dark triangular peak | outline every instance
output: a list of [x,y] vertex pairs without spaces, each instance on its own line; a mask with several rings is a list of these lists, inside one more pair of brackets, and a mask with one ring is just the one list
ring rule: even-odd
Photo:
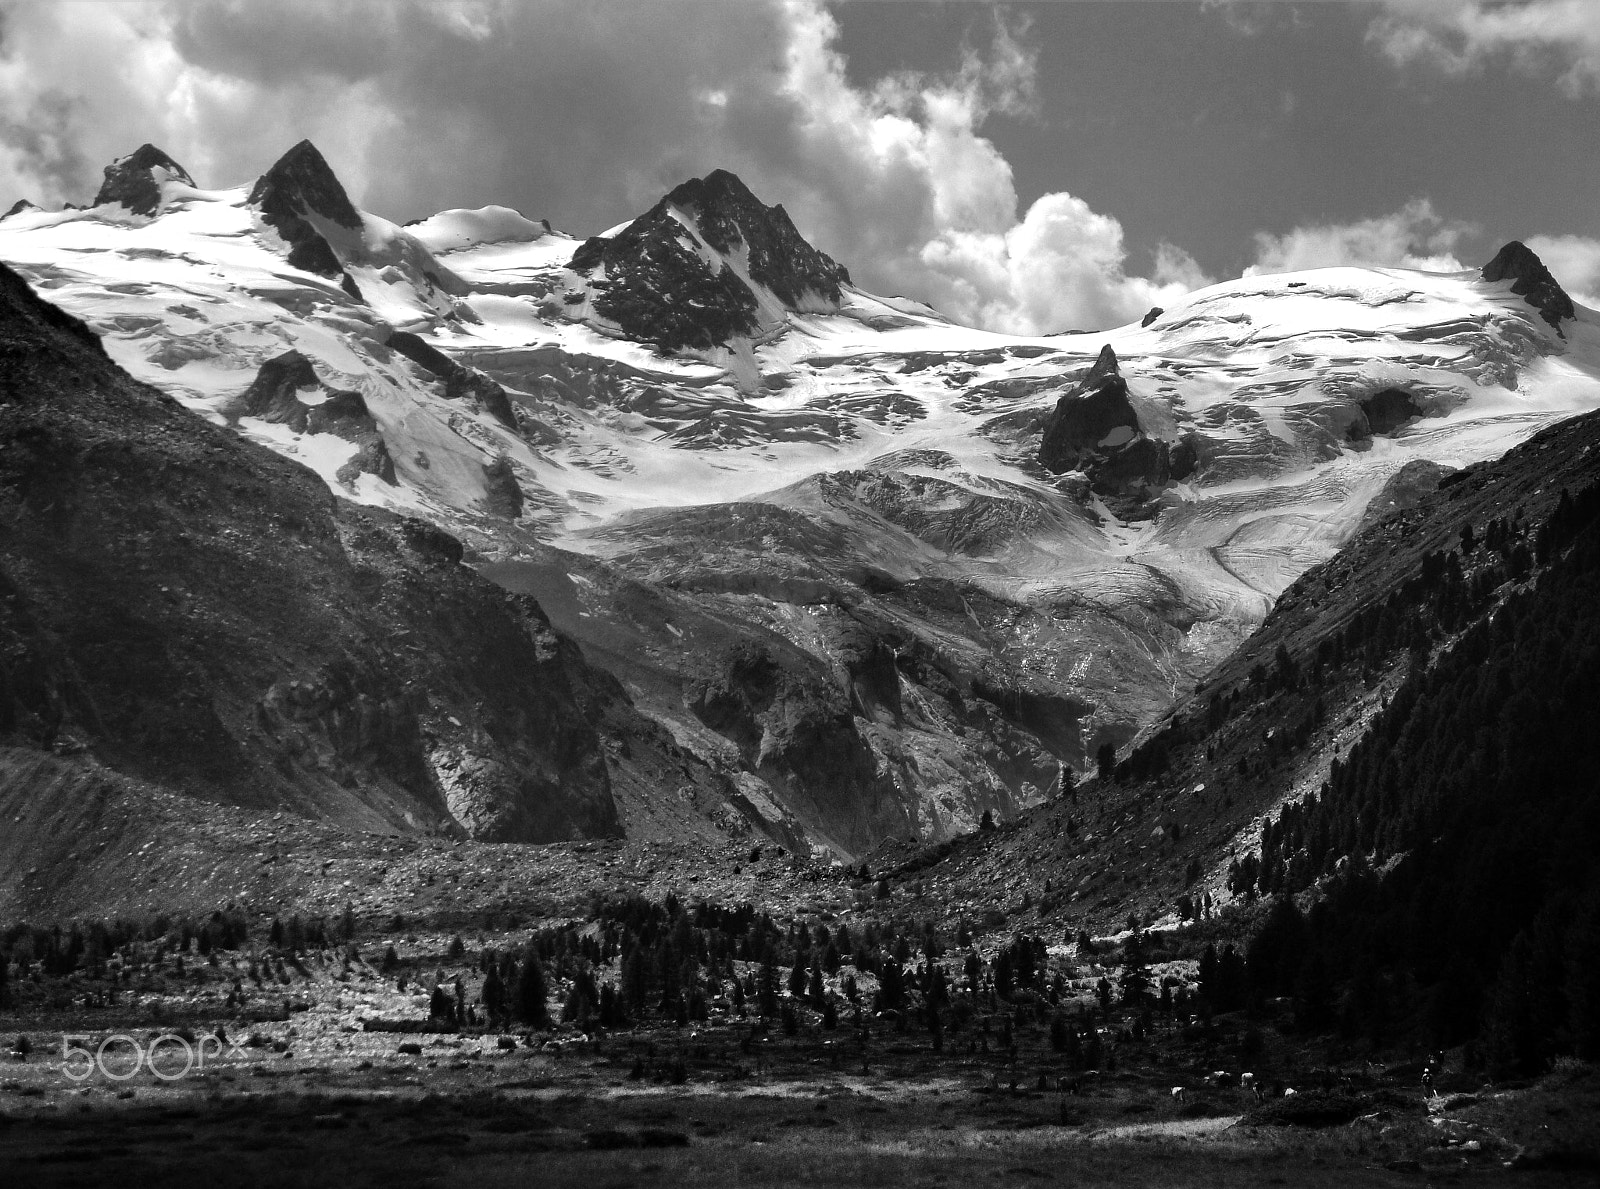
[[136,214],[152,216],[160,206],[160,184],[154,174],[158,169],[190,186],[195,184],[191,176],[164,151],[146,142],[133,152],[112,162],[104,171],[104,181],[92,205],[120,204]]
[[1107,344],[1082,380],[1061,396],[1045,424],[1038,457],[1041,464],[1054,474],[1083,471],[1090,488],[1117,515],[1126,520],[1146,519],[1159,511],[1158,495],[1170,484],[1188,479],[1201,461],[1191,438],[1172,443],[1150,436],[1142,427],[1112,347]]
[[360,229],[361,219],[335,174],[310,140],[303,140],[282,156],[256,183],[247,200],[260,209],[262,217],[290,246],[289,259],[290,266],[329,276],[339,276],[344,268],[326,240],[305,216],[313,214],[345,228]]
[[1126,385],[1121,379],[1119,361],[1112,346],[1108,343],[1103,347],[1090,371],[1080,385],[1083,391],[1100,388],[1106,380],[1115,377],[1121,384],[1122,390],[1126,391]]
[[669,193],[664,201],[692,215],[702,237],[719,252],[731,252],[742,241],[749,249],[749,270],[752,278],[772,290],[786,305],[796,306],[808,290],[836,305],[840,299],[839,285],[849,283],[848,270],[808,243],[800,234],[781,205],[769,207],[760,202],[734,173],[719,169],[703,178],[687,181]]
[[1056,408],[1047,420],[1042,437],[1039,458],[1045,468],[1057,474],[1081,468],[1085,462],[1110,446],[1124,445],[1141,431],[1137,416],[1128,398],[1126,381],[1121,376],[1117,357],[1112,347],[1107,343],[1083,379],[1059,398]]
[[256,183],[249,197],[251,203],[260,206],[268,220],[282,213],[314,213],[353,230],[361,226],[360,216],[351,203],[342,185],[317,148],[308,140],[302,140],[282,156]]
[[41,210],[36,204],[25,198],[17,200],[0,218],[5,219],[24,212]]
[[1540,310],[1542,318],[1560,333],[1559,321],[1576,317],[1572,300],[1561,287],[1537,254],[1520,241],[1511,241],[1501,248],[1494,258],[1482,268],[1482,280],[1494,282],[1512,280],[1512,292],[1524,297],[1528,304]]

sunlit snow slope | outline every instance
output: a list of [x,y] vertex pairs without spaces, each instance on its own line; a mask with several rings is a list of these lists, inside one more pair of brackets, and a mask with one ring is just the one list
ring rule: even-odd
[[[689,675],[701,659],[665,610],[647,649],[604,638],[601,619],[624,627],[609,586],[550,548],[589,555],[597,567],[788,641],[848,686],[852,674],[827,625],[846,614],[886,642],[901,689],[886,719],[852,696],[851,711],[905,813],[846,828],[824,827],[827,807],[794,810],[795,791],[762,775],[760,748],[740,762],[778,805],[769,816],[851,853],[888,830],[936,835],[1046,792],[1056,761],[1078,767],[1100,741],[1126,739],[1243,637],[1299,572],[1330,555],[1363,520],[1448,468],[1497,455],[1551,422],[1600,405],[1600,316],[1586,309],[1552,327],[1506,280],[1354,266],[1248,278],[1202,289],[1139,327],[1026,339],[956,326],[911,300],[870,296],[727,173],[682,186],[634,223],[582,242],[505,207],[447,211],[407,228],[363,212],[339,216],[342,187],[304,145],[252,187],[205,191],[158,165],[150,214],[116,201],[56,214],[27,209],[0,221],[0,254],[49,298],[101,331],[110,354],[137,377],[317,470],[340,496],[432,517],[498,564],[527,560],[553,617],[594,651],[650,651],[660,670]],[[1115,452],[1135,438],[1185,452],[1182,479],[1161,472],[1126,499],[1081,469],[1055,474],[1038,460],[1044,426],[1108,344],[1114,351],[1132,415],[1087,448]],[[338,392],[358,392],[393,466],[354,468],[355,439],[240,410],[261,365],[293,349],[309,359],[319,382],[297,396],[311,409]],[[634,694],[696,750],[731,737],[681,684],[664,693],[633,673]],[[947,698],[987,699],[1028,744],[988,741],[952,760]]]

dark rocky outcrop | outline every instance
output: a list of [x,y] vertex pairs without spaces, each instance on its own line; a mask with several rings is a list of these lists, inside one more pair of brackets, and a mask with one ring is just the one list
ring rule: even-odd
[[[649,735],[615,680],[589,667],[573,642],[555,632],[535,600],[498,589],[462,565],[461,544],[431,525],[333,499],[313,472],[200,417],[120,371],[83,324],[37,298],[12,271],[0,269],[0,625],[0,745],[59,753],[61,761],[145,781],[171,792],[254,809],[280,808],[354,828],[415,833],[463,831],[503,840],[540,841],[613,834],[619,829],[598,723]],[[262,411],[285,411],[306,371],[299,361],[279,359],[262,386]],[[336,393],[306,416],[360,425],[368,414],[356,393]]]
[[394,465],[381,434],[360,393],[352,391],[329,391],[325,400],[314,405],[301,399],[300,392],[326,390],[309,359],[295,349],[263,362],[254,381],[227,409],[232,422],[248,415],[273,424],[284,424],[297,433],[332,433],[357,445],[357,453],[340,468],[336,478],[349,485],[362,473],[372,473],[390,485],[395,483]]
[[387,345],[429,372],[445,380],[445,399],[474,402],[509,428],[521,430],[508,394],[500,384],[476,369],[461,364],[445,355],[414,333],[396,330],[389,337]]
[[588,239],[575,253],[569,266],[577,273],[589,273],[604,265],[606,279],[593,282],[595,311],[616,322],[629,337],[654,343],[666,352],[684,348],[707,349],[758,331],[758,301],[753,291],[731,269],[707,264],[672,209],[688,214],[706,243],[718,253],[731,253],[741,243],[747,250],[749,276],[794,310],[810,297],[835,306],[841,299],[840,286],[849,282],[848,271],[802,238],[781,206],[766,207],[731,173],[719,169],[706,177],[681,184],[617,235]]
[[321,383],[309,359],[297,350],[290,350],[268,360],[261,365],[254,381],[229,409],[231,421],[247,415],[274,424],[286,424],[296,432],[306,433],[310,407],[299,399],[298,392],[310,389],[320,389]]
[[159,208],[161,196],[160,187],[154,175],[155,169],[162,169],[188,185],[194,186],[193,178],[165,152],[146,142],[132,153],[105,166],[103,183],[92,205],[120,204],[138,215],[154,215]]
[[288,263],[293,267],[330,277],[344,276],[344,269],[333,248],[312,222],[312,216],[351,230],[361,229],[361,219],[331,168],[309,139],[295,145],[256,181],[247,201],[260,209],[263,221],[273,228],[289,245]]
[[1108,344],[1103,349],[1087,376],[1060,399],[1043,432],[1039,454],[1039,461],[1053,474],[1082,469],[1085,462],[1109,449],[1115,449],[1132,441],[1141,431],[1137,415],[1128,399],[1126,382],[1122,377],[1114,350]]
[[429,372],[442,378],[450,376],[461,366],[417,335],[411,332],[398,330],[391,333],[386,342],[391,349],[411,360]]
[[1538,309],[1544,321],[1561,333],[1560,321],[1575,318],[1575,309],[1571,298],[1560,286],[1538,255],[1519,241],[1511,241],[1501,248],[1494,258],[1482,268],[1482,280],[1493,282],[1513,280],[1512,292],[1524,297],[1528,304]]
[[850,283],[847,270],[803,239],[781,205],[768,207],[761,203],[735,174],[718,169],[704,178],[687,181],[666,195],[665,202],[689,213],[705,241],[719,253],[730,254],[742,243],[748,250],[748,270],[752,279],[768,288],[785,304],[795,309],[809,291],[836,305],[840,298],[840,285]]
[[1173,444],[1146,434],[1132,404],[1113,349],[1107,344],[1086,377],[1061,397],[1044,425],[1038,456],[1040,463],[1053,474],[1084,471],[1091,488],[1123,516],[1138,517],[1151,513],[1150,497],[1169,483],[1187,478],[1198,466],[1198,455],[1192,440]]
[[1164,313],[1163,307],[1152,307],[1143,317],[1140,324],[1142,328],[1148,327]]
[[502,386],[476,369],[462,366],[457,368],[446,378],[445,399],[475,403],[502,423],[513,429],[520,428],[508,395]]
[[1,219],[9,218],[17,214],[42,209],[26,198],[22,198],[12,205],[0,218]]
[[486,493],[483,501],[485,509],[493,515],[516,521],[521,515],[525,498],[518,483],[509,457],[502,454],[491,462],[484,464],[484,473]]

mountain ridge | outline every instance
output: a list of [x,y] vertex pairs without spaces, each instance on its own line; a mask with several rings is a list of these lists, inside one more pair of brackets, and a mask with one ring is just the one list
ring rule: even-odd
[[[719,171],[675,189],[622,230],[582,243],[508,208],[447,212],[404,228],[325,198],[341,186],[311,146],[297,146],[252,186],[218,192],[174,185],[156,215],[129,223],[107,211],[21,212],[0,221],[0,251],[55,300],[90,318],[119,362],[200,416],[314,468],[335,496],[433,523],[461,541],[467,561],[544,603],[554,625],[625,686],[637,710],[694,758],[711,794],[674,810],[690,832],[752,829],[850,859],[890,834],[939,840],[970,830],[985,812],[1008,819],[1090,765],[1099,747],[1129,743],[1237,644],[1305,568],[1330,556],[1379,506],[1413,500],[1445,471],[1492,455],[1565,416],[1600,406],[1600,325],[1581,307],[1554,322],[1516,290],[1522,278],[1352,267],[1238,280],[1198,291],[1143,325],[1033,340],[958,327],[913,303],[868,295],[734,177]],[[594,306],[598,293],[657,309],[659,291],[609,275],[613,260],[656,259],[736,295],[731,305],[675,309],[694,345],[633,338]],[[1105,355],[1115,361],[1116,415],[1059,456],[1048,449]],[[859,802],[834,797],[784,724],[831,724],[839,755],[854,755]],[[299,352],[314,378],[276,404],[240,400],[285,351]],[[339,266],[303,271],[261,205],[301,220]],[[729,714],[712,711],[703,693],[719,683]],[[776,670],[729,662],[738,655],[767,656]]]

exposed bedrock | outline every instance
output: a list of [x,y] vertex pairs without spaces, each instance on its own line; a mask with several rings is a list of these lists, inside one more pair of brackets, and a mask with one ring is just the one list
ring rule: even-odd
[[1495,282],[1509,279],[1513,281],[1512,292],[1524,297],[1528,304],[1538,309],[1543,319],[1561,334],[1560,321],[1575,318],[1575,308],[1569,295],[1564,291],[1537,254],[1519,241],[1511,241],[1501,248],[1494,258],[1483,267],[1481,276],[1486,281]]
[[160,204],[160,184],[155,175],[158,169],[190,186],[194,185],[192,177],[165,152],[148,142],[126,156],[118,159],[105,167],[103,183],[92,205],[119,204],[136,214],[154,215]]
[[345,275],[342,263],[308,216],[313,215],[352,230],[361,229],[361,219],[335,174],[310,140],[303,140],[288,151],[255,183],[247,201],[260,209],[262,220],[274,229],[289,246],[288,263],[293,267],[333,278]]
[[1039,463],[1055,475],[1081,470],[1089,479],[1090,488],[1123,516],[1138,517],[1152,514],[1151,498],[1169,483],[1183,481],[1197,468],[1198,451],[1190,439],[1174,444],[1146,433],[1132,404],[1114,350],[1106,344],[1088,375],[1060,399],[1045,423],[1038,454]]
[[[914,826],[898,799],[892,776],[880,770],[872,750],[858,729],[846,696],[817,664],[756,643],[743,643],[725,653],[712,675],[697,682],[687,691],[688,708],[706,726],[735,744],[749,769],[780,793],[784,803],[809,827],[831,837],[850,852],[862,853],[884,836],[911,834]],[[869,686],[877,684],[870,660],[863,670]]]
[[[390,485],[396,482],[393,462],[383,438],[360,393],[351,390],[329,391],[319,378],[310,360],[294,349],[263,362],[252,384],[227,409],[231,421],[248,416],[273,424],[284,424],[296,433],[329,433],[356,444],[357,452],[337,472],[338,480],[350,485],[360,473],[372,473]],[[321,403],[311,404],[301,399],[300,392],[327,393]]]
[[509,396],[500,384],[477,369],[459,363],[445,355],[414,333],[394,330],[387,339],[387,345],[425,370],[445,381],[445,399],[474,403],[509,428],[521,429]]
[[720,261],[707,262],[674,212],[691,217],[702,239],[716,252],[733,255],[743,248],[749,276],[792,310],[818,303],[835,308],[841,299],[840,285],[849,282],[848,270],[804,241],[781,206],[766,207],[730,172],[718,170],[677,187],[617,235],[587,239],[573,255],[570,266],[575,273],[590,274],[603,267],[605,279],[592,282],[595,311],[618,324],[629,337],[654,343],[664,351],[711,348],[759,330],[759,300],[748,284]]

